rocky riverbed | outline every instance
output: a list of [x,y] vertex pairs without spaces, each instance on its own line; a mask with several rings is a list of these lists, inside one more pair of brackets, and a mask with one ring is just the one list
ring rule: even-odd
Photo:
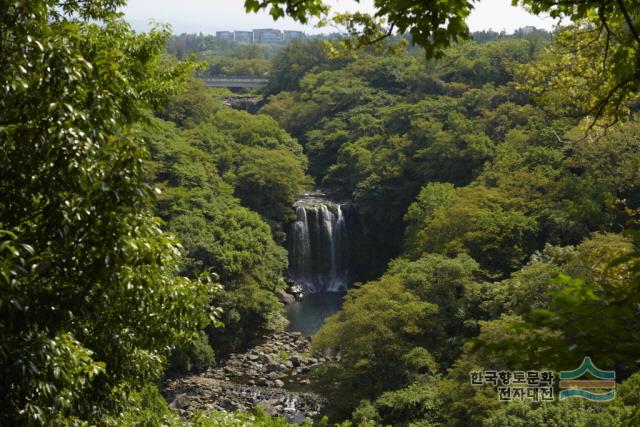
[[173,408],[183,411],[185,415],[199,410],[234,411],[249,410],[257,406],[261,407],[271,415],[285,417],[291,422],[298,423],[317,415],[324,402],[322,397],[310,391],[310,379],[308,374],[314,366],[331,361],[332,359],[310,354],[309,339],[298,332],[282,332],[270,336],[262,343],[242,354],[232,354],[224,363],[201,374],[167,380],[163,386],[164,393]]

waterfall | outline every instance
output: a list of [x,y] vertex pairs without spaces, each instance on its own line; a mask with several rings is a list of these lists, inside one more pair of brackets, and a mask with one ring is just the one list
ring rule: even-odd
[[323,291],[334,292],[346,290],[350,282],[349,259],[349,245],[347,221],[345,210],[346,205],[328,200],[318,193],[306,195],[294,204],[297,220],[291,225],[289,237],[289,276],[296,284],[301,286],[305,293],[310,293]]

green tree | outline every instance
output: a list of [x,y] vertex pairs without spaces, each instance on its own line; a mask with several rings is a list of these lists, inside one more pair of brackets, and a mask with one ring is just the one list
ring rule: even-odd
[[235,111],[227,107],[221,107],[218,111],[196,127],[185,133],[190,144],[211,156],[211,162],[217,166],[217,171],[232,188],[235,195],[243,205],[259,213],[271,227],[275,240],[281,244],[285,239],[284,227],[294,218],[294,211],[291,206],[299,195],[312,183],[305,172],[307,163],[301,146],[270,117],[263,115],[251,115],[245,112]]
[[304,172],[304,168],[297,159],[288,152],[283,150],[267,150],[259,148],[250,148],[243,151],[240,155],[239,166],[233,177],[235,193],[246,206],[262,214],[267,221],[279,233],[275,236],[277,241],[283,242],[285,237],[282,231],[283,224],[288,223],[296,218],[291,206],[296,199],[311,182]]
[[[514,302],[513,315],[503,314],[500,319],[483,323],[483,329],[476,341],[479,360],[493,361],[503,367],[527,364],[531,367],[549,367],[557,369],[567,369],[579,363],[585,355],[590,355],[602,366],[615,367],[622,378],[634,371],[638,353],[636,342],[633,338],[636,334],[637,321],[634,309],[636,302],[633,264],[623,263],[616,265],[611,264],[615,259],[625,260],[634,254],[634,246],[622,236],[613,234],[595,234],[574,248],[559,248],[547,247],[544,252],[535,255],[530,265],[498,287],[498,300]],[[564,273],[553,281],[541,281],[540,270],[547,278],[559,270]]]
[[570,143],[571,153],[567,159],[567,166],[579,173],[589,176],[599,187],[603,187],[621,200],[625,201],[627,206],[634,209],[640,207],[640,193],[637,189],[640,185],[640,160],[637,154],[640,149],[640,124],[631,121],[611,128],[605,133],[594,132],[589,138],[583,139],[584,129],[574,129],[570,135],[576,142]]
[[423,234],[427,225],[425,221],[429,221],[433,216],[437,209],[448,204],[450,200],[455,194],[455,190],[453,184],[443,183],[428,183],[420,192],[415,202],[410,205],[404,218],[408,225],[405,232],[405,252],[409,255],[417,255],[420,240],[428,239]]
[[186,90],[171,98],[160,115],[163,119],[171,121],[181,128],[190,128],[206,120],[220,108],[219,103],[212,96],[205,83],[192,77]]
[[[233,351],[240,351],[254,340],[275,329],[282,328],[282,307],[275,296],[275,291],[284,287],[282,273],[287,265],[286,251],[274,241],[270,227],[258,214],[241,205],[233,195],[235,189],[218,174],[214,164],[223,163],[220,152],[215,149],[210,153],[201,150],[197,145],[211,148],[215,141],[190,138],[192,132],[178,130],[170,123],[155,119],[141,130],[151,141],[149,145],[153,160],[150,166],[153,181],[163,190],[158,199],[157,212],[167,223],[168,228],[178,237],[185,250],[180,272],[192,277],[199,271],[212,271],[217,274],[225,291],[218,294],[212,302],[223,309],[220,319],[224,325],[206,330],[219,358]],[[201,369],[200,356],[189,346],[176,355],[174,368],[194,366]],[[210,135],[226,142],[223,146],[236,144],[229,137],[211,130]],[[247,159],[242,167],[251,167],[253,159]],[[271,153],[271,149],[255,148]]]
[[360,399],[376,397],[379,393],[406,385],[412,372],[434,372],[437,368],[431,355],[422,347],[425,343],[420,337],[433,326],[433,314],[438,310],[436,306],[424,301],[408,290],[400,278],[389,276],[350,291],[346,297],[342,311],[328,319],[324,326],[313,338],[314,348],[338,352],[341,357],[339,365],[323,376],[331,388],[334,381],[339,383],[339,399],[333,399],[337,411],[343,415],[347,414],[356,406]]
[[[623,0],[607,6],[601,1],[589,1],[581,7],[575,7],[571,13],[568,6],[555,4],[556,14],[571,14],[575,25],[564,28],[557,33],[550,48],[539,56],[538,60],[519,69],[519,86],[528,90],[537,100],[556,112],[568,115],[593,117],[591,124],[598,122],[608,126],[623,118],[630,117],[633,104],[637,102],[640,85],[638,62],[640,51],[639,15]],[[538,4],[532,3],[532,10],[548,11],[551,2],[542,1]]]
[[[617,118],[628,114],[630,105],[636,100],[640,85],[638,59],[640,55],[640,17],[636,12],[634,3],[626,0],[609,3],[598,0],[514,0],[514,5],[522,5],[534,14],[549,13],[552,18],[568,18],[574,25],[561,31],[556,38],[557,47],[546,56],[554,58],[550,61],[543,61],[529,68],[529,79],[539,83],[534,91],[539,95],[553,97],[577,106],[577,112],[601,116],[605,113]],[[338,15],[335,21],[346,26],[346,32],[356,39],[343,41],[348,46],[360,46],[370,44],[392,36],[396,30],[400,34],[410,34],[412,43],[422,46],[428,58],[443,56],[445,49],[459,41],[471,38],[465,21],[472,9],[474,2],[452,1],[437,3],[426,3],[416,0],[375,0],[376,11],[373,16],[361,13],[350,15]],[[319,16],[327,13],[320,0],[297,1],[289,0],[247,0],[244,5],[249,12],[269,8],[275,20],[286,14],[305,23],[309,16]]]
[[385,275],[401,278],[406,287],[421,299],[437,306],[437,313],[433,316],[434,324],[430,330],[424,332],[424,336],[429,338],[429,350],[443,367],[448,367],[458,356],[465,339],[476,336],[478,329],[477,320],[482,318],[483,314],[478,309],[478,304],[480,293],[480,284],[476,282],[479,271],[479,265],[467,255],[460,255],[455,258],[449,258],[436,254],[427,254],[415,261],[411,261],[401,258],[391,262]]
[[[428,209],[428,205],[423,206],[415,205],[410,211],[415,214],[424,213],[425,216],[408,217],[416,223],[410,224],[411,229],[418,230],[416,236],[409,240],[408,253],[415,257],[426,252],[434,252],[446,254],[468,253],[490,274],[502,275],[520,267],[535,249],[536,241],[537,224],[534,218],[528,216],[522,200],[509,198],[506,194],[496,190],[478,186],[469,186],[457,190],[446,203],[433,210]],[[437,187],[427,187],[427,191],[436,191]],[[429,200],[422,200],[418,203],[423,203]]]
[[331,64],[332,60],[327,53],[324,43],[318,40],[303,41],[295,40],[277,52],[272,61],[272,70],[269,76],[269,82],[265,90],[265,95],[275,95],[284,91],[294,91],[298,89],[300,80],[309,72],[317,67],[325,68]]
[[438,370],[447,368],[460,353],[464,339],[477,334],[479,284],[475,280],[479,265],[466,255],[451,259],[440,255],[427,255],[416,261],[399,259],[392,262],[387,272],[382,278],[349,292],[342,311],[329,319],[313,339],[313,345],[321,350],[336,352],[340,355],[340,363],[322,374],[322,382],[340,384],[339,389],[331,391],[339,395],[334,409],[343,414],[354,409],[361,399],[369,399],[383,421],[394,423],[408,422],[429,414],[436,418],[434,402]]
[[143,160],[148,156],[130,127],[143,118],[146,109],[158,107],[178,85],[179,79],[192,69],[183,65],[159,68],[159,56],[167,36],[163,29],[137,35],[113,13],[122,1],[76,2],[7,2],[0,10],[0,84],[3,89],[0,98],[0,296],[0,368],[3,381],[0,387],[0,423],[8,425],[43,425],[96,424],[136,403],[132,393],[156,381],[163,370],[163,360],[170,348],[195,338],[196,332],[207,324],[212,286],[176,275],[180,251],[177,240],[161,231],[160,221],[152,216],[152,188],[146,182]]

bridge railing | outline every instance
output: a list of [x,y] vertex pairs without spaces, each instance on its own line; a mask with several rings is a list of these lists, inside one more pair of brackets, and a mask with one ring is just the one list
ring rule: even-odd
[[207,81],[221,81],[238,82],[242,81],[243,82],[254,82],[259,83],[268,81],[267,77],[252,76],[232,75],[217,75],[215,76],[211,76],[202,78],[202,80]]

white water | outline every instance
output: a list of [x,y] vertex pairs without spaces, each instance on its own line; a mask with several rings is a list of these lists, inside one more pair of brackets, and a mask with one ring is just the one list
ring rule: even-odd
[[296,209],[297,219],[291,226],[289,241],[289,249],[290,261],[289,274],[296,284],[302,286],[304,293],[345,291],[350,283],[348,263],[348,252],[349,248],[347,222],[342,205],[328,200],[316,194],[305,196],[293,205]]

